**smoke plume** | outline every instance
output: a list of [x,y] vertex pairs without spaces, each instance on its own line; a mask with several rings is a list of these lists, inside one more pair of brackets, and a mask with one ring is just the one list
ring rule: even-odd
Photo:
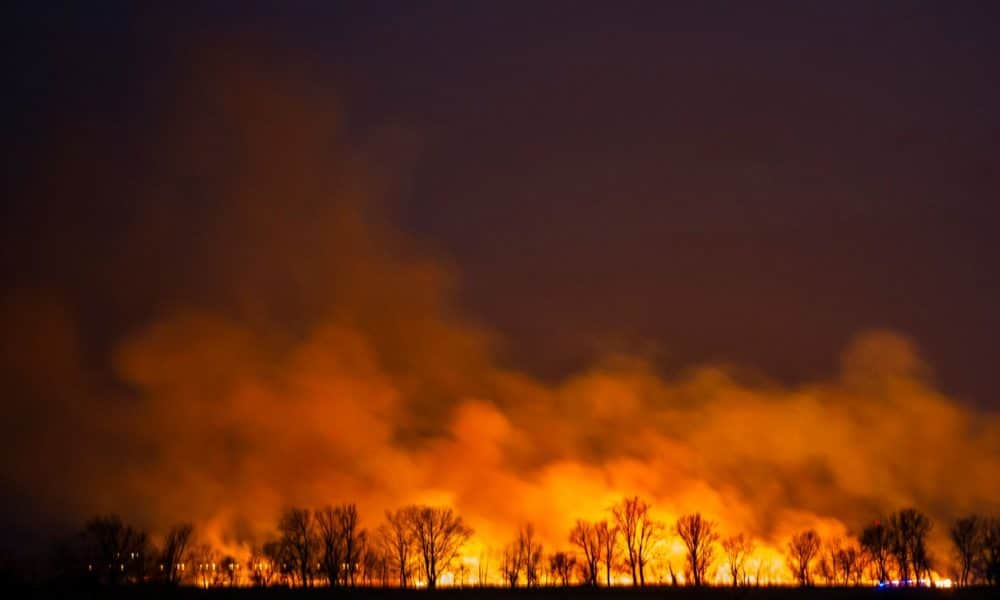
[[849,536],[874,518],[913,504],[936,519],[936,555],[947,561],[946,520],[968,511],[995,512],[1000,508],[1000,423],[996,415],[976,413],[939,391],[918,351],[905,336],[889,331],[861,332],[844,350],[838,376],[793,387],[746,377],[723,365],[706,365],[665,376],[641,357],[614,354],[556,383],[539,380],[498,360],[498,337],[457,308],[458,273],[436,250],[401,234],[377,208],[393,183],[374,176],[363,145],[347,140],[334,94],[305,85],[300,74],[263,75],[255,69],[209,60],[175,88],[156,120],[161,125],[138,174],[98,165],[92,180],[73,180],[80,189],[132,198],[123,235],[82,247],[44,234],[37,242],[61,249],[39,259],[43,265],[70,265],[85,281],[87,306],[98,304],[112,334],[105,344],[91,342],[81,317],[89,311],[62,286],[37,281],[4,294],[2,369],[10,416],[0,427],[6,443],[0,473],[18,521],[73,526],[94,513],[117,512],[159,534],[175,522],[192,519],[201,538],[235,552],[270,535],[281,508],[356,501],[369,527],[388,509],[412,502],[450,503],[475,527],[475,545],[497,549],[530,521],[548,548],[567,547],[567,534],[576,518],[600,519],[621,496],[639,494],[669,523],[684,512],[701,511],[728,533],[747,532],[766,547],[781,549],[792,532],[815,526],[823,536]]

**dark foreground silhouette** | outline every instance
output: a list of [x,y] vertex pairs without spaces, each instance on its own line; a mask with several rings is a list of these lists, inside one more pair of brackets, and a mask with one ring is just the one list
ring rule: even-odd
[[726,587],[661,587],[629,588],[553,587],[512,589],[502,588],[456,588],[432,590],[365,588],[343,589],[319,588],[213,588],[143,586],[119,587],[67,588],[42,586],[36,587],[11,588],[5,597],[50,598],[66,598],[214,600],[231,598],[235,600],[303,600],[308,599],[357,600],[672,600],[938,600],[998,599],[996,588],[978,587],[955,589],[912,588],[908,589],[847,588],[755,587],[738,588]]

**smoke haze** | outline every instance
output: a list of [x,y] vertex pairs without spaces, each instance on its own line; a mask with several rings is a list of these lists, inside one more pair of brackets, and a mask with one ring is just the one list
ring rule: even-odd
[[[724,533],[750,532],[761,544],[780,549],[791,532],[814,526],[825,536],[855,535],[863,524],[905,506],[917,506],[935,518],[935,554],[946,561],[945,522],[959,513],[1000,511],[1000,422],[996,414],[972,409],[938,390],[932,370],[904,332],[861,331],[844,350],[836,376],[792,386],[732,365],[707,364],[666,374],[647,356],[611,351],[588,367],[554,381],[540,379],[505,362],[501,336],[457,307],[462,275],[442,252],[395,229],[382,201],[394,184],[371,161],[369,150],[347,142],[336,94],[305,83],[303,74],[245,67],[215,56],[186,76],[155,119],[157,136],[140,157],[84,156],[71,144],[39,185],[64,193],[121,198],[122,233],[105,240],[88,229],[81,206],[79,227],[47,229],[18,246],[38,269],[72,273],[74,280],[38,278],[6,291],[0,315],[3,337],[2,369],[8,416],[0,426],[7,448],[0,464],[9,530],[23,538],[76,526],[92,514],[117,512],[158,534],[177,521],[193,520],[202,539],[235,551],[268,536],[282,507],[357,501],[366,525],[374,526],[385,509],[417,501],[453,505],[477,531],[474,544],[497,549],[530,520],[549,549],[568,546],[566,535],[576,518],[600,518],[623,495],[639,494],[667,521],[696,510],[719,522]],[[95,341],[82,317],[98,305],[113,333]],[[67,287],[86,290],[83,301],[68,296]]]

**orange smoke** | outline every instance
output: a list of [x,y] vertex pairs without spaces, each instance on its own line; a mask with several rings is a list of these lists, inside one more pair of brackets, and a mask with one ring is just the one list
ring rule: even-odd
[[[293,75],[271,80],[228,65],[206,69],[177,101],[184,126],[163,135],[166,198],[192,178],[207,181],[213,229],[196,232],[184,297],[168,299],[156,314],[113,345],[110,374],[85,362],[71,312],[46,290],[21,292],[4,303],[4,376],[19,393],[3,433],[14,449],[3,458],[2,475],[45,511],[75,523],[94,513],[119,512],[159,533],[176,521],[193,520],[200,539],[238,553],[271,534],[281,508],[357,501],[366,527],[375,527],[384,510],[415,502],[452,504],[476,531],[467,556],[499,551],[525,522],[532,522],[546,549],[568,549],[567,534],[577,518],[601,519],[622,496],[637,494],[652,503],[655,516],[668,523],[693,510],[719,522],[723,535],[747,532],[759,545],[754,560],[772,581],[786,577],[781,553],[792,532],[815,527],[824,538],[853,536],[866,522],[904,506],[917,506],[936,519],[934,558],[949,561],[944,535],[949,518],[969,511],[994,512],[1000,508],[1000,420],[973,412],[936,389],[918,352],[905,337],[885,330],[860,334],[845,350],[839,376],[795,387],[745,381],[723,366],[709,365],[665,376],[640,358],[614,355],[556,384],[541,382],[496,360],[495,335],[455,311],[455,276],[445,260],[396,232],[372,210],[385,187],[361,176],[364,160],[331,142],[339,124],[328,95],[302,91]],[[154,203],[139,219],[117,266],[122,286],[148,275],[139,247],[173,235],[179,222],[166,204]],[[682,549],[672,536],[663,542],[654,578],[665,578],[664,560],[678,567]]]

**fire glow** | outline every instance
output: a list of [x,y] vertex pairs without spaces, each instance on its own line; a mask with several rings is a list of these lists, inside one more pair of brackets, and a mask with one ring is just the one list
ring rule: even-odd
[[[494,333],[456,313],[453,272],[389,225],[367,216],[352,160],[330,165],[327,134],[338,129],[324,101],[314,105],[240,73],[257,95],[222,94],[226,117],[247,137],[240,170],[217,168],[219,194],[228,200],[219,231],[202,249],[206,279],[222,278],[233,307],[185,305],[160,312],[111,346],[112,385],[86,371],[76,325],[61,305],[27,294],[4,303],[0,317],[15,363],[9,370],[36,396],[54,399],[44,408],[59,421],[39,420],[32,402],[14,406],[11,456],[31,456],[58,468],[31,470],[19,462],[4,467],[43,513],[59,514],[65,497],[75,497],[72,519],[119,512],[160,539],[174,523],[192,521],[197,551],[215,560],[184,560],[176,568],[194,574],[218,571],[224,557],[231,557],[229,572],[270,571],[269,561],[254,561],[252,550],[271,540],[284,509],[357,503],[361,524],[373,534],[387,511],[414,504],[454,508],[474,532],[461,551],[463,570],[443,573],[440,584],[499,583],[503,550],[528,523],[545,552],[573,551],[567,537],[578,519],[598,523],[621,499],[638,496],[651,504],[651,518],[665,527],[656,536],[648,574],[652,583],[685,582],[682,547],[671,527],[683,515],[698,512],[717,524],[722,537],[744,534],[755,549],[746,561],[746,583],[790,584],[786,545],[795,533],[814,529],[824,542],[850,543],[871,520],[912,505],[931,516],[930,555],[943,576],[954,567],[946,532],[953,518],[971,512],[995,514],[1000,493],[1000,422],[995,415],[977,413],[936,387],[918,350],[904,335],[885,331],[863,332],[847,345],[835,374],[797,385],[750,381],[728,366],[707,364],[667,374],[643,357],[612,353],[557,381],[542,380],[501,360]],[[173,161],[217,160],[197,153],[200,132],[164,142]],[[726,582],[725,560],[717,556],[708,583]],[[934,575],[921,583],[948,586],[951,580]],[[612,582],[630,583],[617,564]],[[285,212],[272,211],[273,198],[283,198]],[[295,315],[290,326],[273,315]]]

